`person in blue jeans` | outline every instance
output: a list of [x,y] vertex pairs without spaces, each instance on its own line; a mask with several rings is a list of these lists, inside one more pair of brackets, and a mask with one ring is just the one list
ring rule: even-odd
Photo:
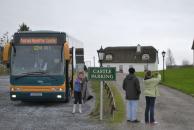
[[144,93],[146,101],[145,116],[145,123],[158,124],[157,120],[156,122],[154,117],[155,101],[157,96],[159,96],[159,94],[158,85],[161,79],[161,75],[158,72],[152,75],[152,72],[151,71],[147,71],[145,75],[144,82]]
[[137,77],[136,77],[134,73],[135,73],[135,69],[133,68],[129,68],[129,73],[125,78],[123,82],[123,88],[126,93],[127,107],[127,121],[134,123],[138,123],[139,121],[137,119],[137,110],[139,97],[141,93],[139,81]]
[[79,101],[79,113],[82,113],[82,85],[83,87],[82,82],[84,74],[81,70],[78,74],[78,76],[74,83],[74,99],[75,99],[72,112],[74,114],[76,110],[76,106]]
[[154,117],[154,113],[155,101],[156,97],[152,97],[146,96],[145,99],[146,97],[146,102],[145,117],[145,123],[156,123]]

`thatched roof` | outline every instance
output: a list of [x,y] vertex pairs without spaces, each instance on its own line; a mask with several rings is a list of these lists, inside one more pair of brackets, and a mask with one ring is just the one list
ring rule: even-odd
[[[137,46],[127,46],[123,47],[108,47],[104,49],[105,53],[105,60],[104,58],[103,63],[148,63],[146,62],[151,63],[155,63],[158,55],[157,54],[158,52],[154,47],[150,46],[141,46],[141,52],[137,52]],[[142,56],[145,54],[149,54],[149,58],[150,57],[148,61],[142,60]],[[112,55],[112,60],[109,59],[109,60],[106,59],[106,55]]]

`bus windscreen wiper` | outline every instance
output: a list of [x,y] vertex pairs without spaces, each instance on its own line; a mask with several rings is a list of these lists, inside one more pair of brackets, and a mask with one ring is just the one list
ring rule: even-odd
[[61,63],[63,59],[64,50],[64,47],[62,45],[61,52]]
[[53,76],[48,74],[48,72],[36,71],[38,72],[33,72],[21,73],[22,75],[15,78],[16,79],[18,79],[28,76],[40,75],[47,76],[52,79],[59,80]]

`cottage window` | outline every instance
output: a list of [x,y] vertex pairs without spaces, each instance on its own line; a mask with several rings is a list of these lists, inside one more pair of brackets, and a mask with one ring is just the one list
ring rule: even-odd
[[112,59],[112,55],[111,54],[107,54],[106,56],[106,60],[109,61],[113,60]]
[[123,73],[123,65],[119,65],[119,72]]
[[129,65],[129,68],[133,68],[133,65]]

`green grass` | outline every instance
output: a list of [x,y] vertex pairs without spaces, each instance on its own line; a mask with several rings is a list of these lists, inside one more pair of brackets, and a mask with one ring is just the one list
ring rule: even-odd
[[185,68],[169,69],[168,68],[165,72],[165,78],[164,82],[161,83],[163,84],[173,88],[177,89],[187,94],[194,96],[194,67],[185,67]]
[[100,102],[100,85],[99,81],[91,81],[91,86],[92,90],[95,95],[96,99],[95,102],[95,106],[90,115],[95,118],[99,118],[99,114]]
[[143,78],[144,76],[144,72],[136,72],[136,74],[135,72],[136,76],[141,77]]
[[114,123],[120,123],[124,121],[126,113],[125,112],[125,108],[124,101],[121,95],[121,94],[116,87],[117,86],[115,86],[111,84],[110,85],[110,86],[114,96],[116,105],[116,111],[114,113],[114,120],[111,121]]
[[[162,80],[161,83],[162,84],[172,88],[179,90],[187,94],[194,96],[194,67],[183,67],[179,68],[173,68],[165,70],[165,78],[164,83]],[[142,73],[137,73],[137,76],[143,77],[144,73],[140,72]],[[162,70],[160,73],[162,74]]]
[[[114,111],[114,119],[113,117],[110,113],[110,105],[109,107],[110,101],[106,93],[106,91],[104,88],[103,103],[103,121],[106,121],[108,123],[121,123],[125,118],[125,109],[124,102],[122,98],[120,93],[119,92],[116,87],[111,84],[110,85],[110,86],[114,96],[116,105],[116,111]],[[90,114],[92,118],[97,119],[99,119],[100,100],[100,82],[98,81],[92,81],[92,85],[91,87],[93,91],[95,94],[96,98],[95,107],[91,114]]]

